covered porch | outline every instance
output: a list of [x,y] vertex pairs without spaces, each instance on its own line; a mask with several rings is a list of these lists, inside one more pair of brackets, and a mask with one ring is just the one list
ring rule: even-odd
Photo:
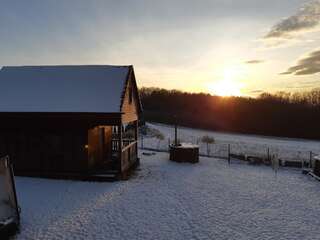
[[139,163],[138,154],[138,120],[137,120],[126,123],[122,123],[110,126],[100,125],[88,130],[88,143],[87,147],[88,151],[88,167],[91,175],[104,176],[113,176],[117,178],[126,178],[131,169],[135,168]]

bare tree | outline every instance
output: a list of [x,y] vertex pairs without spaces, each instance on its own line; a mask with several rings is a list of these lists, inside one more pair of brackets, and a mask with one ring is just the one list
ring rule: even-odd
[[205,143],[207,146],[207,153],[208,157],[210,155],[210,151],[209,144],[213,144],[215,141],[215,139],[214,138],[207,135],[206,135],[201,138],[201,142]]
[[160,132],[158,132],[155,136],[158,140],[158,144],[157,149],[159,150],[160,149],[160,145],[161,141],[163,141],[165,139],[164,135]]

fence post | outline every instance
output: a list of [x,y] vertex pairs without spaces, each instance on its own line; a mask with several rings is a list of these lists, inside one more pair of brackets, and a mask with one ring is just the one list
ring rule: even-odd
[[141,133],[141,149],[145,149],[144,148],[143,135]]
[[168,138],[168,152],[170,149],[170,138]]
[[269,163],[270,161],[270,150],[268,146],[267,151],[267,159]]
[[309,168],[312,168],[312,156],[313,154],[311,150],[310,153],[309,164]]
[[230,144],[228,144],[228,164],[232,163],[231,162],[230,159],[231,161],[230,154]]

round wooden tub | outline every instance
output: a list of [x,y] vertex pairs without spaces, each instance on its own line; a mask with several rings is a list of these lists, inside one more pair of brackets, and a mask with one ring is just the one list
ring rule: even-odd
[[178,145],[170,145],[170,160],[173,161],[177,162],[181,162],[198,163],[199,161],[199,147],[200,146],[187,143],[182,143]]

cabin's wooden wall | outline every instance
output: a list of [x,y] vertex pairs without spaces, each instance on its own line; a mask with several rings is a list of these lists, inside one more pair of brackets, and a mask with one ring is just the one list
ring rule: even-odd
[[90,169],[94,168],[97,164],[99,160],[99,127],[95,127],[95,128],[90,129],[88,133],[88,165],[89,169]]
[[103,154],[104,160],[109,161],[112,159],[112,127],[110,126],[105,126],[104,129],[104,139]]
[[26,129],[22,130],[0,130],[0,155],[9,155],[14,167],[15,171],[19,173],[34,173],[38,172],[42,174],[48,173],[83,172],[87,171],[88,165],[87,150],[85,147],[88,137],[87,130],[57,130],[59,129],[51,130]]
[[[136,121],[138,118],[138,101],[136,92],[134,89],[135,86],[133,86],[132,79],[130,78],[124,95],[122,107],[122,112],[124,113],[122,116],[122,121],[125,123]],[[130,91],[132,91],[132,102],[130,102]]]

